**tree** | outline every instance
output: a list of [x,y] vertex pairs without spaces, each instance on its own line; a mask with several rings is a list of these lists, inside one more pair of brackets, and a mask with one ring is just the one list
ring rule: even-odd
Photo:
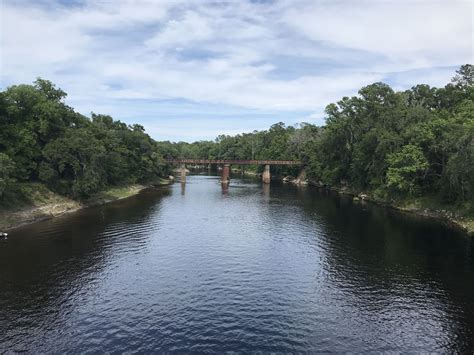
[[453,83],[457,86],[464,88],[472,88],[474,84],[474,65],[470,64],[465,64],[460,67],[456,72],[457,73],[452,80]]
[[[437,195],[450,202],[464,202],[474,199],[474,181],[473,114],[474,110],[473,65],[467,64],[460,67],[451,82],[440,89],[421,84],[397,93],[385,83],[375,83],[361,88],[356,96],[347,97],[326,106],[326,124],[322,127],[306,124],[287,126],[280,121],[266,130],[234,135],[219,135],[215,141],[181,142],[156,142],[146,134],[144,127],[138,124],[128,125],[107,115],[92,114],[90,119],[76,112],[62,102],[67,94],[50,82],[39,78],[31,85],[12,86],[0,93],[0,117],[1,191],[23,182],[40,180],[56,191],[76,197],[85,197],[107,186],[150,181],[169,173],[164,158],[243,159],[299,159],[307,163],[307,177],[331,185],[348,185],[355,188],[381,191],[385,193],[410,194],[421,192]],[[298,172],[286,167],[274,167],[274,173],[284,175]]]
[[87,197],[103,188],[106,184],[106,173],[103,163],[107,152],[97,139],[95,139],[87,129],[69,130],[64,138],[60,138],[49,143],[45,146],[44,153],[45,161],[42,165],[40,171],[40,179],[61,192],[76,197]]
[[387,155],[388,170],[387,173],[387,185],[399,191],[413,193],[417,191],[418,185],[417,186],[418,181],[426,170],[429,164],[422,151],[421,148],[415,145],[406,145],[398,152],[392,153]]
[[3,153],[0,153],[0,200],[4,194],[7,190],[12,184],[15,180],[12,178],[12,174],[16,165],[14,163],[10,157]]
[[59,89],[57,89],[53,83],[47,80],[42,79],[38,77],[34,83],[34,87],[46,97],[49,101],[58,102],[65,98],[67,95],[63,90]]
[[446,155],[446,165],[443,174],[443,182],[447,182],[449,189],[449,199],[454,200],[460,198],[463,200],[474,200],[474,101],[466,101],[459,106],[451,124],[451,129],[445,132],[446,136],[445,140],[449,142],[449,149]]

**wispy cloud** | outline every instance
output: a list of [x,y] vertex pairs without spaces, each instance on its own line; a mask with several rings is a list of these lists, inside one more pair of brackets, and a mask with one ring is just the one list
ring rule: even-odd
[[[91,111],[107,113],[126,121],[143,123],[155,138],[182,139],[212,138],[220,127],[225,132],[247,131],[263,127],[280,120],[292,123],[301,118],[322,124],[321,113],[325,105],[345,95],[355,94],[360,87],[375,81],[386,81],[402,90],[418,82],[439,85],[448,80],[457,66],[472,61],[472,4],[469,0],[367,1],[304,1],[300,0],[250,1],[120,0],[112,1],[23,1],[3,0],[1,7],[1,87],[22,82],[31,82],[38,76],[52,80],[69,93],[68,103],[86,114]],[[168,100],[176,100],[181,104],[167,105]],[[192,126],[193,133],[182,134]],[[185,116],[187,121],[176,119]]]

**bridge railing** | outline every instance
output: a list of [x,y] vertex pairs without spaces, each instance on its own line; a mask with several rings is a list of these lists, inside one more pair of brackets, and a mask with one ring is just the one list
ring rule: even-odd
[[207,159],[167,159],[167,163],[186,164],[220,164],[243,165],[292,165],[296,166],[303,165],[302,161],[290,160],[239,160],[219,159],[215,160]]

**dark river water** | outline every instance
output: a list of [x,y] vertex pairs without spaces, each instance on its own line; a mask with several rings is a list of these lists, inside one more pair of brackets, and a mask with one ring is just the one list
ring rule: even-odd
[[431,220],[421,220],[379,207],[313,189],[282,185],[263,186],[256,180],[232,179],[228,190],[223,191],[216,176],[193,175],[184,188],[178,183],[168,188],[146,190],[135,197],[14,230],[6,241],[0,242],[0,352],[139,352],[162,351],[195,352],[311,352],[426,351],[471,353],[474,349],[474,240],[450,230]]

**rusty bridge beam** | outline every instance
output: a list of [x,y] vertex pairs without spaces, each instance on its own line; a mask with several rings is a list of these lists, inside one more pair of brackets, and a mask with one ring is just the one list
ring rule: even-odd
[[166,160],[168,163],[183,164],[217,164],[221,165],[225,164],[240,165],[283,165],[300,166],[304,163],[300,161],[290,160],[230,160],[226,159],[222,160],[198,159],[168,159]]

